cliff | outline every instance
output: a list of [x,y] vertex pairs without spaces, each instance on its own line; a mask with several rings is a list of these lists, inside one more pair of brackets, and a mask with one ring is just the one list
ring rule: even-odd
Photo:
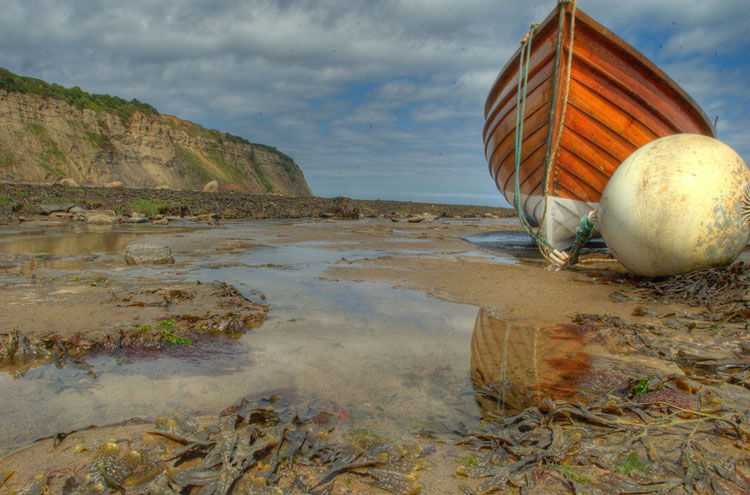
[[200,189],[208,182],[216,178],[221,190],[249,192],[270,192],[289,195],[308,196],[312,194],[300,169],[291,158],[272,147],[255,143],[167,115],[160,114],[154,108],[135,99],[129,102],[116,97],[88,94],[77,87],[68,89],[36,79],[20,77],[0,67],[0,180],[35,182],[49,182],[61,177],[69,177],[84,185],[103,185],[118,181],[127,187],[150,187],[166,185],[173,189]]

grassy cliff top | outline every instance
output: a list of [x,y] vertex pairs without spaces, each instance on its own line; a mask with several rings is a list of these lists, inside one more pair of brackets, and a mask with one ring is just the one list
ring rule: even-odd
[[124,123],[134,112],[142,112],[146,114],[158,115],[158,111],[151,105],[141,102],[135,98],[129,101],[107,94],[91,94],[82,90],[77,86],[66,88],[55,83],[51,84],[39,79],[21,76],[15,74],[4,68],[0,68],[0,88],[9,92],[16,92],[24,94],[31,94],[60,99],[81,110],[87,108],[96,111],[105,111],[117,115]]
[[[31,94],[63,100],[80,110],[85,108],[97,111],[104,111],[118,116],[124,125],[134,112],[140,112],[150,115],[160,115],[156,108],[135,98],[129,101],[109,94],[91,94],[82,90],[77,86],[67,88],[55,83],[48,83],[40,79],[16,75],[7,69],[0,67],[0,90],[25,94]],[[213,138],[220,142],[227,141],[257,146],[278,155],[284,163],[293,163],[293,159],[274,147],[257,143],[253,143],[241,137],[218,131],[210,131]],[[203,129],[200,125],[190,123],[194,126]]]

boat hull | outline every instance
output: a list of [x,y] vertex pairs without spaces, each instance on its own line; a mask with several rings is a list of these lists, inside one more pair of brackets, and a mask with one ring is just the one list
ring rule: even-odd
[[[522,211],[533,225],[540,225],[540,234],[557,249],[566,249],[571,244],[581,216],[595,208],[612,173],[635,150],[660,137],[680,133],[692,133],[714,136],[714,129],[704,112],[677,84],[636,50],[571,4],[560,4],[534,31],[531,43],[518,179]],[[521,54],[520,48],[499,74],[487,98],[483,137],[489,170],[498,188],[510,203],[514,205],[515,173],[516,108],[519,62]],[[568,54],[571,36],[570,21],[575,14],[575,21],[571,62],[568,68]]]

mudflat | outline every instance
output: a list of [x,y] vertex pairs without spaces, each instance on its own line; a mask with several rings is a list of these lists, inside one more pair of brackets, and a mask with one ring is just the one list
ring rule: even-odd
[[[225,452],[239,471],[223,493],[276,493],[274,484],[291,493],[315,492],[332,485],[332,493],[431,493],[484,492],[522,486],[534,493],[606,492],[608,485],[628,490],[671,487],[674,494],[711,486],[730,491],[750,488],[745,465],[750,399],[747,384],[747,297],[744,268],[715,275],[738,283],[720,286],[698,279],[655,282],[633,278],[601,248],[585,253],[579,266],[557,271],[548,268],[512,219],[443,219],[419,223],[374,219],[232,222],[208,226],[181,221],[169,226],[86,226],[48,219],[6,227],[0,234],[0,278],[4,310],[0,316],[0,365],[5,402],[32,402],[22,391],[44,382],[36,409],[53,408],[60,417],[45,430],[43,413],[34,421],[33,406],[1,408],[4,425],[31,425],[34,435],[5,435],[10,445],[0,463],[0,486],[4,492],[49,485],[52,492],[91,493],[97,490],[156,493],[204,488],[212,476],[227,476],[227,458],[208,467],[198,460],[220,459],[229,432],[254,447],[258,462],[240,461],[238,451]],[[176,417],[157,421],[160,387],[208,387],[191,393],[211,398],[175,413],[192,415],[197,424]],[[144,239],[171,247],[175,265],[126,266],[121,253],[128,241]],[[166,363],[150,386],[158,388],[140,406],[124,394],[121,402],[111,397],[153,372],[127,367],[139,362]],[[326,394],[310,393],[324,360],[307,363],[304,347],[318,347],[351,372],[332,372]],[[422,341],[403,341],[395,359],[374,355],[370,371],[346,355],[373,356],[380,341],[423,331]],[[216,382],[201,382],[201,362],[213,359],[205,350],[235,357],[221,364]],[[109,396],[80,407],[108,409],[100,416],[65,404],[65,388],[82,397]],[[32,352],[22,363],[8,354],[13,339],[24,338]],[[288,364],[276,370],[262,368],[282,340]],[[294,448],[302,461],[279,464],[272,453]],[[239,362],[252,364],[253,384],[237,381]],[[208,388],[224,377],[226,402],[217,403]],[[329,452],[328,462],[297,445],[313,445],[313,430],[319,450]],[[721,297],[702,299],[688,290],[691,283]],[[382,382],[383,396],[371,394],[368,378]],[[425,403],[424,422],[407,415]],[[353,334],[373,350],[354,349]],[[319,343],[314,337],[316,325],[327,327]],[[103,473],[102,460],[120,467]],[[89,418],[108,418],[88,429]],[[412,315],[398,306],[408,298]],[[340,319],[335,314],[339,305],[349,309]],[[717,451],[723,460],[710,463]],[[421,319],[426,329],[411,324]]]

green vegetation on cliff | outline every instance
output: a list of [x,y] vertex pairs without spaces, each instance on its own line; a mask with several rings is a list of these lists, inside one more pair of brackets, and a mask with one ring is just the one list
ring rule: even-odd
[[192,179],[198,184],[202,184],[216,178],[206,169],[205,165],[197,155],[187,148],[175,143],[174,148],[177,156],[182,163],[184,167],[182,174],[187,176]]
[[[223,190],[265,192],[306,195],[311,194],[301,171],[291,158],[274,147],[251,142],[241,137],[215,130],[159,112],[152,106],[134,99],[130,101],[114,96],[88,93],[77,87],[68,88],[31,77],[19,76],[0,66],[0,102],[7,108],[0,135],[0,179],[36,181],[62,176],[102,184],[126,176],[125,187],[156,182],[174,188],[201,189],[206,182],[215,179],[219,181]],[[143,116],[143,120],[133,118],[136,113]],[[122,123],[122,129],[112,118]]]
[[44,152],[39,155],[40,162],[39,163],[44,169],[58,176],[64,176],[63,172],[59,169],[52,166],[52,164],[57,164],[65,161],[65,156],[59,148],[58,144],[50,137],[46,127],[36,123],[31,123],[27,125],[31,133],[43,144]]
[[24,94],[32,94],[51,97],[63,100],[81,110],[87,108],[96,111],[106,111],[118,116],[124,124],[134,112],[141,112],[148,114],[157,115],[158,111],[152,106],[141,102],[135,98],[130,101],[107,94],[91,94],[81,90],[78,86],[67,88],[57,84],[50,84],[42,80],[34,78],[19,76],[3,68],[0,68],[0,89],[10,92],[16,92]]

